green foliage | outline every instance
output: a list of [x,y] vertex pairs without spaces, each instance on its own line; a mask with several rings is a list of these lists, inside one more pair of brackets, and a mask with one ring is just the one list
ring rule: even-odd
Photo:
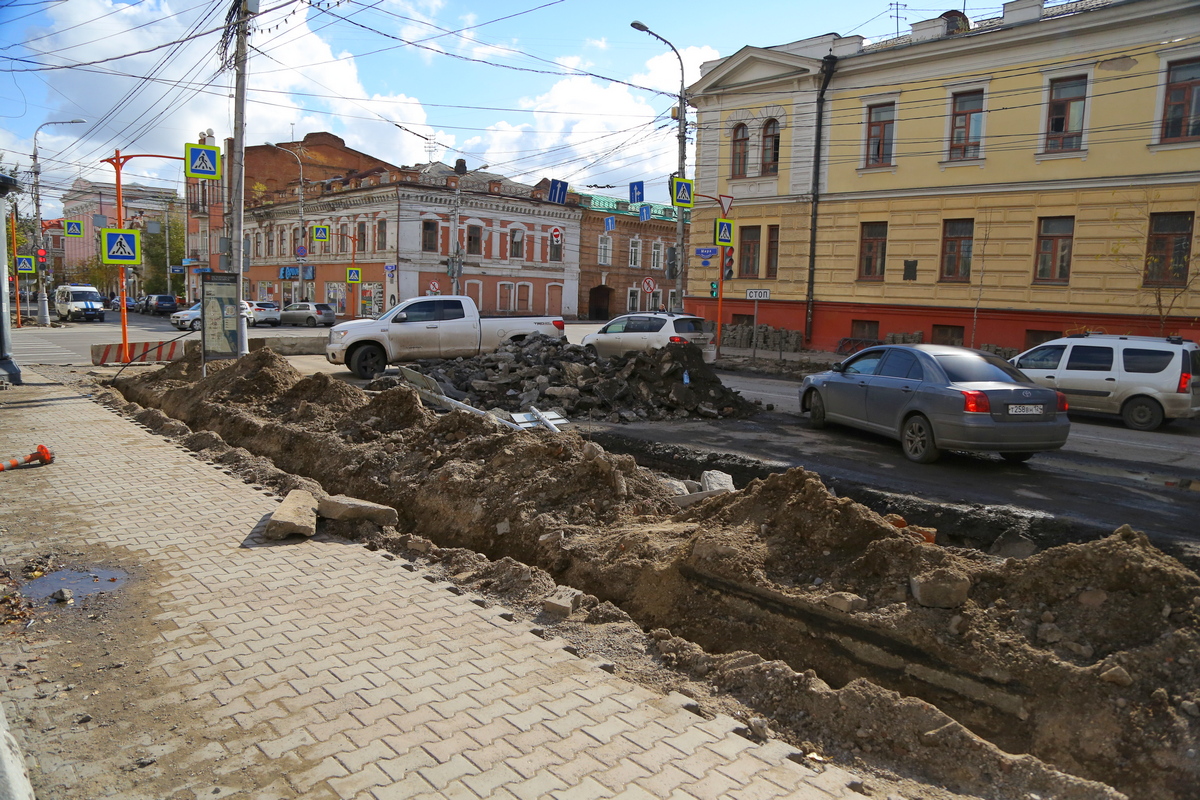
[[[163,219],[159,233],[153,234],[142,231],[142,265],[138,268],[143,280],[142,286],[146,293],[167,293],[167,260],[166,241],[168,228],[167,221]],[[170,264],[180,265],[186,254],[186,224],[184,216],[172,209],[169,226],[170,238]],[[182,276],[172,276],[172,290],[178,294],[183,285]]]

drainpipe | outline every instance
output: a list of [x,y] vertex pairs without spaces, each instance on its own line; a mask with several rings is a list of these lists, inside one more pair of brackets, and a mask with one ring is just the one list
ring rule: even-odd
[[816,246],[821,167],[821,151],[823,136],[823,122],[825,93],[835,71],[838,58],[830,53],[822,59],[822,81],[816,102],[815,138],[810,196],[810,239],[808,265],[808,280],[806,297],[805,342],[811,341],[812,336],[816,257]]

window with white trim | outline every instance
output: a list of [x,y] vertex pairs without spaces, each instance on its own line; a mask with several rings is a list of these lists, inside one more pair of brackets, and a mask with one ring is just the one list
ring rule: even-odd
[[627,312],[635,312],[639,310],[638,303],[639,305],[640,289],[636,288],[629,288],[627,295]]
[[629,243],[629,257],[628,266],[631,268],[640,268],[641,264],[642,242],[638,239],[631,239]]
[[651,257],[650,268],[656,270],[661,270],[663,267],[663,243],[656,241],[651,244]]
[[598,237],[597,258],[598,265],[611,265],[612,243],[612,237],[608,235],[602,235]]

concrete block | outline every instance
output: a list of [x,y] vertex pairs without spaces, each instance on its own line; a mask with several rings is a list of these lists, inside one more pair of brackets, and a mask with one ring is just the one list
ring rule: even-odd
[[543,601],[543,610],[549,613],[568,617],[578,605],[583,593],[579,590],[570,587],[560,586],[552,595]]
[[343,495],[335,495],[322,498],[318,505],[318,516],[335,520],[350,520],[365,519],[382,526],[396,526],[398,522],[398,512],[393,507]]
[[317,522],[318,502],[310,492],[302,490],[290,491],[268,522],[264,535],[269,539],[282,539],[290,535],[295,534],[311,537],[315,535]]
[[862,597],[852,593],[846,592],[836,592],[824,598],[825,605],[845,613],[856,611],[866,610],[867,605],[867,601]]

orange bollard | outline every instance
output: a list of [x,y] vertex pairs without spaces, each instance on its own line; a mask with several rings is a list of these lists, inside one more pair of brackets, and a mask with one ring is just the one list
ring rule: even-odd
[[0,464],[0,471],[13,468],[36,461],[43,464],[53,463],[54,455],[50,449],[43,445],[39,445],[36,451],[22,458],[14,458]]

